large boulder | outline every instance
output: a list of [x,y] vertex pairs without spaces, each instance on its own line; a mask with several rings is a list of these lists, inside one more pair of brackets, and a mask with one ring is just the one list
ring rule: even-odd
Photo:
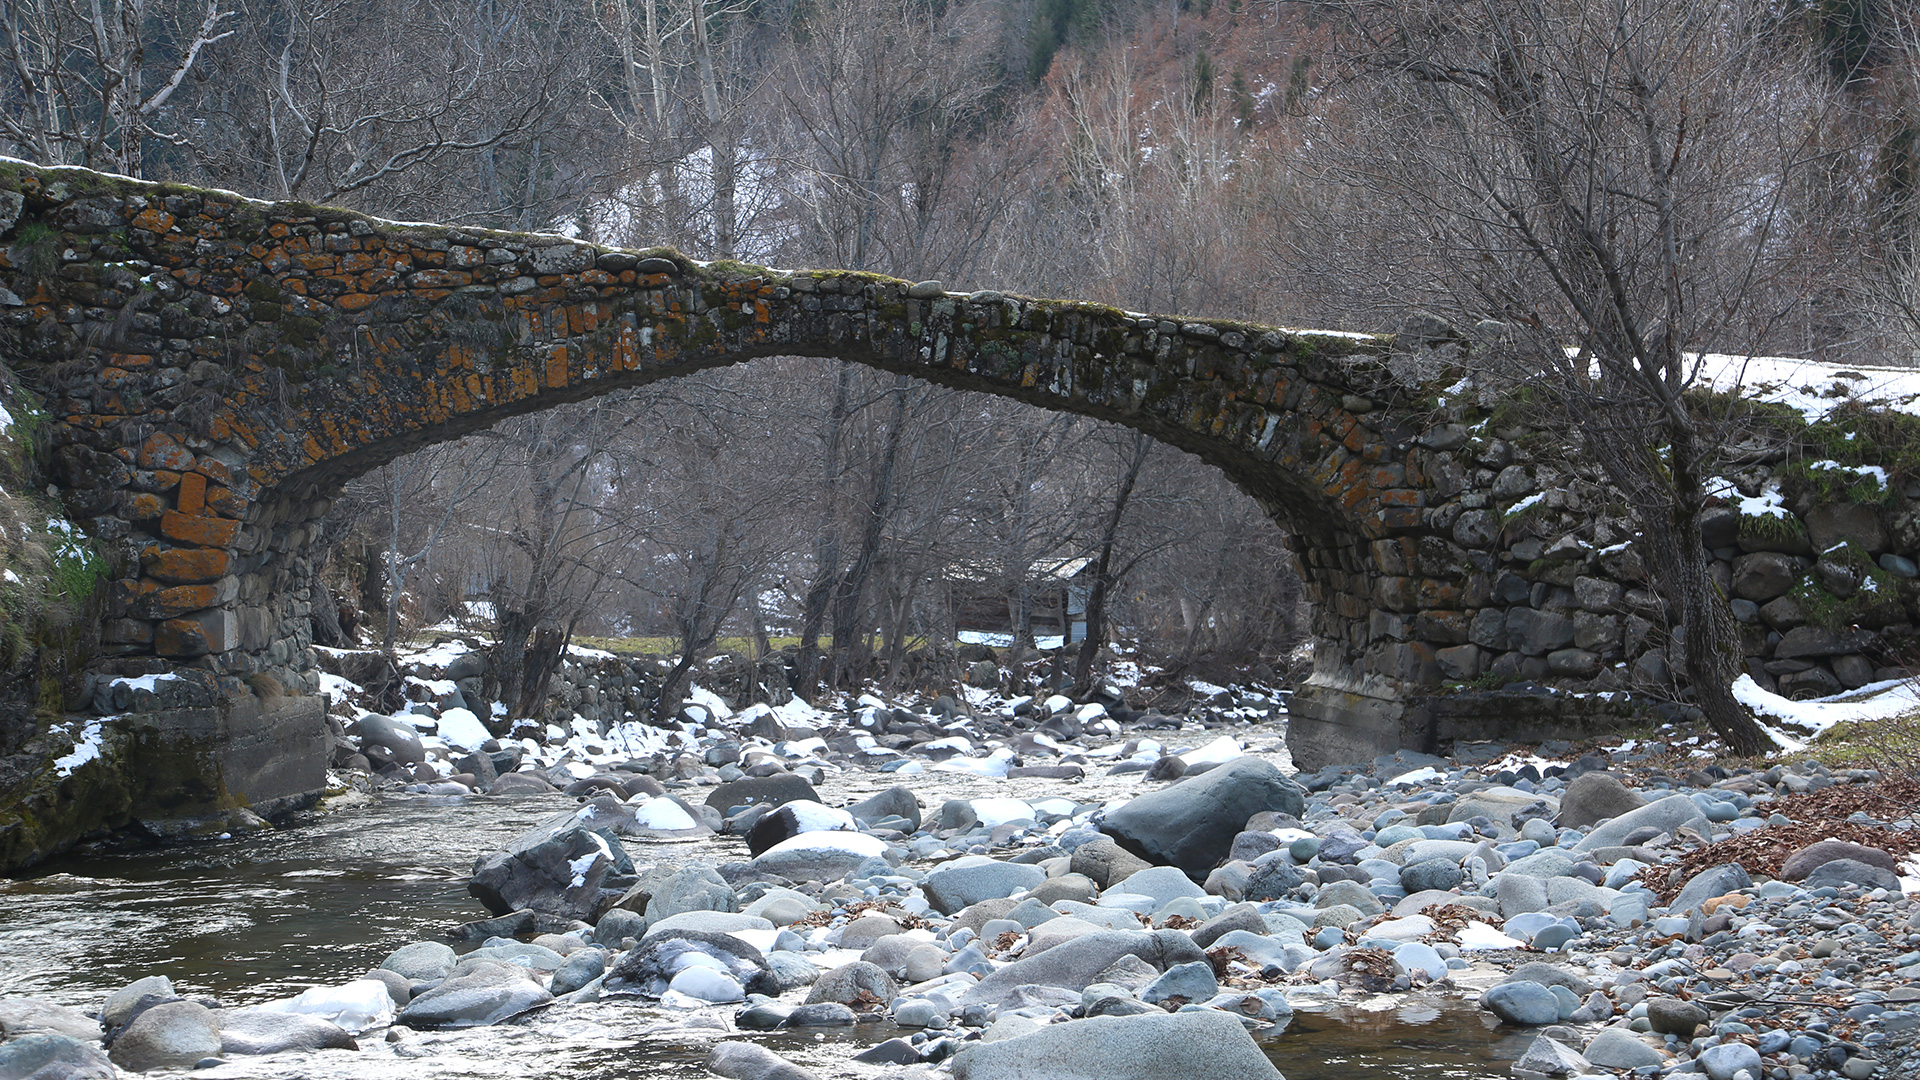
[[0,998],[0,1042],[32,1035],[58,1035],[74,1039],[97,1041],[102,1038],[102,1029],[98,1021],[77,1009],[38,999],[21,998]]
[[1083,934],[996,970],[966,991],[962,1003],[1000,1004],[1020,986],[1039,985],[1082,991],[1100,973],[1124,956],[1135,956],[1159,969],[1207,958],[1188,936],[1175,930],[1154,932],[1116,930]]
[[954,1080],[1222,1080],[1283,1080],[1239,1019],[1225,1012],[1212,1010],[1166,1014],[1157,1012],[1131,1016],[1105,1016],[1047,1026],[1012,1038],[968,1045],[954,1060]]
[[615,832],[602,821],[606,815],[595,812],[602,801],[620,805],[609,798],[591,802],[576,812],[559,814],[516,838],[505,850],[477,862],[467,890],[496,916],[527,909],[564,919],[591,921],[600,902],[600,886],[609,873],[630,871],[632,865]]
[[0,1078],[7,1080],[113,1080],[118,1074],[109,1058],[95,1043],[53,1033],[35,1033],[0,1040]]
[[1142,794],[1106,816],[1100,828],[1124,848],[1152,862],[1177,866],[1198,882],[1228,855],[1234,839],[1254,814],[1267,811],[1299,817],[1304,811],[1305,792],[1268,761],[1251,756],[1238,758],[1159,791]]
[[763,1046],[742,1040],[726,1040],[715,1044],[706,1063],[707,1070],[716,1075],[734,1080],[819,1080],[817,1074],[792,1064]]
[[135,1017],[115,1039],[109,1055],[113,1063],[129,1071],[142,1072],[162,1068],[189,1068],[199,1061],[220,1054],[222,1042],[212,1011],[195,1002],[180,1000],[155,1005]]
[[1587,828],[1599,822],[1623,815],[1646,805],[1644,798],[1627,787],[1617,776],[1604,772],[1589,772],[1576,777],[1561,796],[1557,825],[1563,828]]
[[349,733],[359,737],[363,748],[382,748],[393,761],[407,765],[416,765],[425,761],[425,747],[417,730],[410,725],[380,714],[369,714],[356,721],[349,729]]
[[747,777],[720,784],[712,790],[705,801],[705,805],[718,811],[723,815],[729,815],[743,807],[762,804],[775,806],[798,800],[819,803],[819,797],[815,789],[803,779],[795,774],[782,772],[764,777]]
[[858,831],[854,817],[846,811],[829,807],[810,800],[795,800],[759,816],[748,830],[747,841],[750,855],[757,857],[775,846],[803,833],[819,831]]
[[862,822],[872,822],[891,817],[898,817],[909,821],[914,829],[918,829],[922,823],[921,811],[913,792],[903,786],[896,786],[880,792],[867,799],[848,808],[853,817]]
[[871,858],[888,858],[892,848],[883,840],[866,834],[835,830],[835,831],[803,833],[774,846],[753,860],[753,867],[759,874],[770,874],[792,881],[836,881]]
[[489,961],[479,961],[463,974],[452,977],[414,998],[399,1012],[397,1019],[400,1023],[419,1028],[448,1028],[492,1025],[554,1001],[552,994],[537,981],[531,970],[518,965]]
[[998,861],[982,857],[966,857],[928,873],[922,884],[928,900],[939,913],[950,915],[983,900],[1004,898],[1036,888],[1046,880],[1046,872],[1038,866]]
[[1877,867],[1897,875],[1898,868],[1892,856],[1883,850],[1836,839],[1825,839],[1797,850],[1790,854],[1782,865],[1779,878],[1784,881],[1795,882],[1804,880],[1817,868],[1832,860],[1849,859]]
[[602,982],[604,995],[660,998],[670,986],[675,975],[690,966],[713,967],[723,971],[749,993],[780,994],[780,988],[762,952],[731,934],[692,930],[681,930],[649,938],[621,955]]
[[254,1009],[229,1009],[216,1012],[215,1016],[220,1035],[222,1056],[259,1055],[291,1051],[313,1051],[325,1049],[358,1050],[357,1041],[339,1025],[317,1017],[295,1012],[270,1011]]
[[1606,847],[1618,846],[1626,836],[1644,827],[1651,827],[1668,834],[1681,827],[1690,828],[1705,835],[1710,832],[1710,823],[1705,813],[1693,799],[1683,794],[1674,794],[1615,817],[1596,827],[1574,846],[1573,851],[1584,852]]

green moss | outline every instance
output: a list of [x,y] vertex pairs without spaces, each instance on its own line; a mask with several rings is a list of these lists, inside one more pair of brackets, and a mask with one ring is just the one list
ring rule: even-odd
[[1810,543],[1803,523],[1794,515],[1753,515],[1741,514],[1738,520],[1737,535],[1740,540],[1758,543],[1794,545],[1801,543]]

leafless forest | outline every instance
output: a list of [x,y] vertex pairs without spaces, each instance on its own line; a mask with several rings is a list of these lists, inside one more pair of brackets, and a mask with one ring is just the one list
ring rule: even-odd
[[[1616,444],[1672,415],[1687,350],[1754,351],[1877,365],[1912,358],[1919,324],[1913,197],[1920,174],[1920,56],[1911,11],[1899,0],[1608,0],[1324,0],[0,0],[0,153],[350,207],[392,218],[550,232],[776,266],[831,266],[1120,306],[1340,329],[1391,330],[1414,309],[1498,329],[1488,368],[1583,348],[1603,367],[1594,384],[1557,398],[1575,439],[1651,474],[1643,508],[1691,498],[1674,464],[1687,430],[1661,431],[1654,466]],[[384,644],[451,616],[481,612],[506,650],[538,659],[583,636],[666,636],[685,668],[724,646],[752,654],[787,646],[801,690],[922,670],[929,641],[947,647],[969,609],[994,609],[1025,648],[1062,573],[1097,611],[1090,624],[1169,664],[1278,662],[1302,633],[1304,602],[1283,534],[1262,509],[1196,460],[1121,430],[844,365],[776,358],[543,413],[413,455],[355,482],[335,507],[327,569],[345,628]]]

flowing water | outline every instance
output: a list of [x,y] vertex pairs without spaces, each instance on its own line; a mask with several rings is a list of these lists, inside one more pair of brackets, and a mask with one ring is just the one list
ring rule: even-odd
[[[508,799],[389,796],[319,815],[309,824],[265,834],[178,847],[68,856],[36,868],[28,878],[0,881],[0,996],[32,995],[95,1011],[106,993],[144,975],[166,974],[183,994],[209,994],[229,1005],[253,1004],[352,979],[410,940],[438,939],[453,925],[487,915],[464,889],[473,861],[574,801],[560,797]],[[731,1013],[727,1006],[689,1014],[629,1003],[563,1006],[496,1028],[412,1035],[396,1044],[365,1036],[362,1052],[240,1058],[196,1077],[410,1078],[605,1078],[706,1077],[700,1064]],[[1288,1030],[1263,1044],[1288,1080],[1487,1080],[1508,1075],[1506,1064],[1523,1051],[1527,1037],[1501,1032],[1460,991],[1401,998],[1376,1011],[1299,1012]],[[849,1063],[850,1056],[888,1037],[910,1033],[884,1021],[823,1033],[755,1035],[755,1039],[825,1076],[872,1076],[883,1070]],[[711,863],[745,857],[744,845],[730,837],[684,845],[633,846],[637,861]],[[966,779],[939,777],[943,795],[993,794],[1035,796],[989,780],[972,792]]]

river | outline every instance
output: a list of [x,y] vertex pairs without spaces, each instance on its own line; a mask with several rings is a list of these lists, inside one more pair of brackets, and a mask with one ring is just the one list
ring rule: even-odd
[[[19,880],[0,880],[0,997],[27,994],[96,1012],[105,994],[141,976],[164,973],[181,993],[213,995],[228,1005],[254,1004],[356,977],[401,944],[440,937],[455,924],[487,915],[464,887],[475,858],[494,851],[529,826],[575,802],[559,796],[505,799],[387,795],[319,814],[295,828],[186,846],[77,854],[50,861]],[[362,1038],[362,1052],[246,1058],[194,1074],[209,1080],[298,1076],[319,1080],[359,1078],[641,1078],[709,1076],[700,1064],[733,1010],[722,1006],[690,1014],[624,1002],[560,1007],[496,1028],[417,1034],[392,1044],[373,1033]],[[1381,1008],[1298,1013],[1285,1033],[1263,1044],[1288,1080],[1489,1080],[1504,1076],[1531,1036],[1503,1032],[1461,992],[1440,990],[1380,1004]],[[884,1021],[828,1032],[753,1037],[824,1076],[875,1076],[885,1069],[852,1064],[850,1055],[904,1031]],[[653,846],[644,855],[653,862],[716,862],[745,857],[744,844],[731,837],[693,844]],[[967,778],[939,778],[957,794],[979,794]],[[993,793],[1020,795],[1001,782]]]

